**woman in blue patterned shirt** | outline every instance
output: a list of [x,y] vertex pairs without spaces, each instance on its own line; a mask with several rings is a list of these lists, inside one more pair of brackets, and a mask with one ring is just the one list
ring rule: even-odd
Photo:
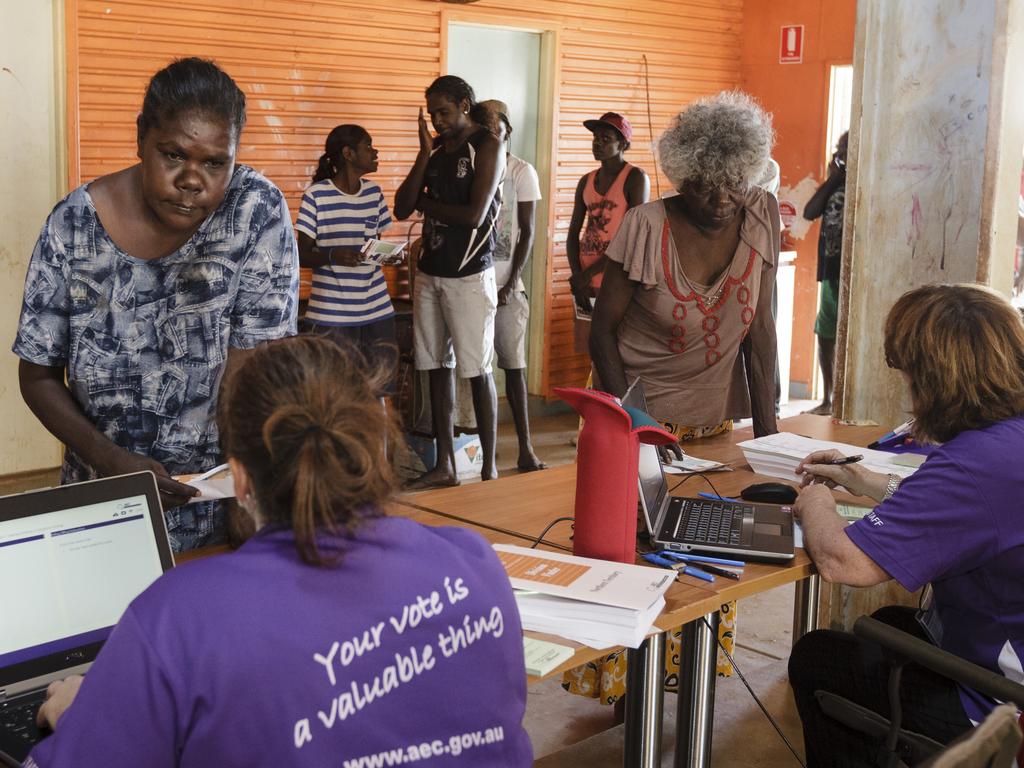
[[223,530],[221,510],[211,504],[185,504],[195,490],[175,481],[172,476],[206,470],[222,460],[214,416],[220,378],[258,343],[295,333],[298,277],[297,253],[286,203],[279,189],[257,172],[235,161],[245,117],[245,96],[232,79],[212,62],[193,58],[176,61],[152,76],[137,123],[137,151],[140,163],[80,186],[57,205],[44,224],[29,265],[19,328],[13,350],[21,359],[19,375],[23,398],[42,423],[66,445],[62,483],[149,469],[156,474],[172,544],[177,551],[220,540]]

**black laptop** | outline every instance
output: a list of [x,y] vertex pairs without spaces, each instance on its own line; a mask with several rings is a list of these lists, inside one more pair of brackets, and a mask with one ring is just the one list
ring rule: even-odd
[[[696,551],[720,554],[743,560],[786,561],[794,557],[794,524],[790,507],[735,501],[670,496],[666,478],[657,447],[641,443],[638,466],[640,504],[652,546],[684,552]],[[622,398],[622,405],[648,412],[642,385],[637,379]]]
[[34,720],[49,682],[86,671],[129,603],[174,564],[153,473],[144,472],[3,497],[0,497],[0,751],[20,764],[40,737]]

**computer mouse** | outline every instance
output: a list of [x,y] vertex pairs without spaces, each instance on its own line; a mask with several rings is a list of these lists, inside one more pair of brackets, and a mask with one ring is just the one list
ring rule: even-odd
[[795,503],[798,494],[796,488],[785,483],[771,482],[753,484],[743,489],[740,494],[741,498],[747,501],[774,504],[787,505]]

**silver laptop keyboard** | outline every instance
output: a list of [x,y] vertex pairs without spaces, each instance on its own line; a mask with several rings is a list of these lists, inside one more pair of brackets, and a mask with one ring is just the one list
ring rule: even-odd
[[677,539],[714,544],[740,545],[744,514],[753,511],[752,507],[736,503],[708,500],[688,500],[683,503],[674,533]]

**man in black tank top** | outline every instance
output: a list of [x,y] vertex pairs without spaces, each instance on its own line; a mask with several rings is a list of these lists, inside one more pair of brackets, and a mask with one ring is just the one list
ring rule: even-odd
[[482,479],[496,479],[495,450],[497,401],[491,368],[494,356],[493,335],[497,296],[492,259],[496,236],[495,227],[501,204],[499,186],[504,173],[505,156],[496,138],[468,117],[475,98],[471,87],[458,77],[442,76],[426,90],[428,112],[438,136],[435,142],[420,109],[419,122],[420,150],[414,165],[396,193],[394,213],[402,221],[418,210],[424,215],[423,242],[414,294],[414,347],[417,369],[429,371],[431,411],[437,446],[437,464],[413,483],[414,488],[457,485],[453,444],[455,372],[470,382],[483,455]]

